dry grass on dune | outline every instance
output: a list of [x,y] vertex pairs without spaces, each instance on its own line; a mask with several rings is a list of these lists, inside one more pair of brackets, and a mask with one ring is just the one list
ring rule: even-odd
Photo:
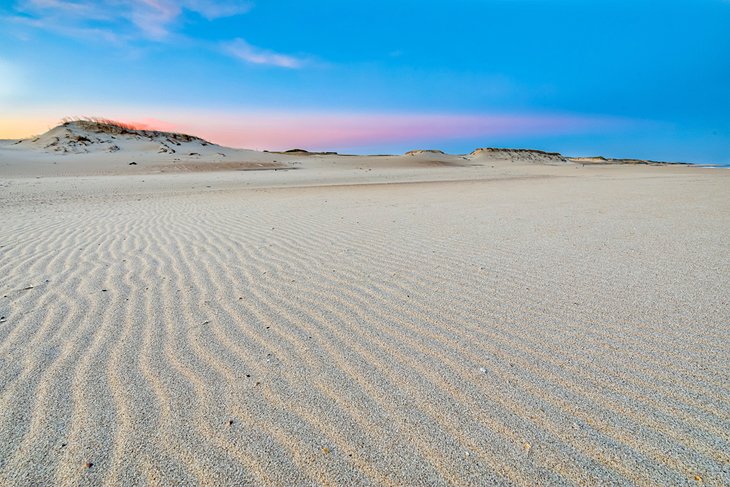
[[199,141],[209,145],[211,143],[199,137],[181,133],[154,130],[138,125],[122,122],[100,117],[64,117],[61,121],[61,125],[66,127],[71,126],[75,126],[83,130],[99,134],[140,136],[154,138],[169,138],[181,142],[186,142]]

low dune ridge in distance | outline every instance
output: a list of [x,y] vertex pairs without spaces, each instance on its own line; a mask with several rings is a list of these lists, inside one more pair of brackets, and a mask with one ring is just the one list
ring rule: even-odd
[[522,162],[526,161],[545,164],[564,164],[569,162],[562,154],[554,152],[546,152],[538,150],[526,149],[494,148],[479,148],[468,154],[471,159],[484,159],[492,161],[518,161]]
[[571,157],[567,159],[571,162],[581,164],[616,164],[639,165],[660,165],[669,164],[686,165],[689,163],[683,162],[664,162],[640,159],[626,158],[608,158],[601,156],[596,156],[594,157]]
[[[730,485],[730,261],[729,242],[730,171],[680,165],[584,164],[538,150],[484,149],[463,156],[419,150],[408,155],[346,156],[308,152],[268,153],[215,146],[195,137],[72,123],[37,141],[0,144],[0,486],[59,485],[434,485]],[[176,152],[158,152],[163,141]]]
[[297,148],[291,149],[283,151],[263,151],[266,152],[270,152],[289,155],[315,156],[322,155],[340,155],[336,152],[332,151],[317,152],[319,151],[310,151],[302,149]]
[[436,150],[430,149],[428,150],[412,150],[405,152],[405,155],[410,156],[422,155],[427,154],[434,154],[443,155],[446,153],[445,152],[441,150]]

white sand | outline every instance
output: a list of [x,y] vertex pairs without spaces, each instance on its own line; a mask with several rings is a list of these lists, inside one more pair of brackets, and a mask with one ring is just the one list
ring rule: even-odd
[[0,485],[242,485],[420,485],[549,484],[730,485],[730,171],[682,167],[546,165],[432,154],[384,158],[255,154],[238,162],[285,161],[290,171],[200,171],[200,166],[158,174],[173,163],[126,165],[123,153],[57,157],[5,147],[0,154],[0,455]]

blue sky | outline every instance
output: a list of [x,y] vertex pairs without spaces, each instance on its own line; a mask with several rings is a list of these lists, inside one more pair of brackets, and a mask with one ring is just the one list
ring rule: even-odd
[[361,152],[397,152],[425,146],[463,153],[481,146],[515,146],[582,154],[730,163],[730,0],[663,1],[487,0],[344,2],[340,1],[76,0],[0,1],[0,137],[17,137],[44,130],[66,115],[96,115],[163,128],[190,131],[229,145],[275,149],[294,147]]

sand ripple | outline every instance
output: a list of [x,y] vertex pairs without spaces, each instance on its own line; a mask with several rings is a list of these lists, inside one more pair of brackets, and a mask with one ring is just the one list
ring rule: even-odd
[[[670,178],[609,180],[506,180],[501,182],[259,189],[204,192],[175,188],[160,195],[128,191],[53,201],[17,192],[2,216],[0,326],[0,481],[7,485],[131,485],[135,484],[280,485],[689,484],[730,484],[730,324],[726,186],[699,177],[691,181]],[[670,200],[662,195],[682,193],[687,197]]]

